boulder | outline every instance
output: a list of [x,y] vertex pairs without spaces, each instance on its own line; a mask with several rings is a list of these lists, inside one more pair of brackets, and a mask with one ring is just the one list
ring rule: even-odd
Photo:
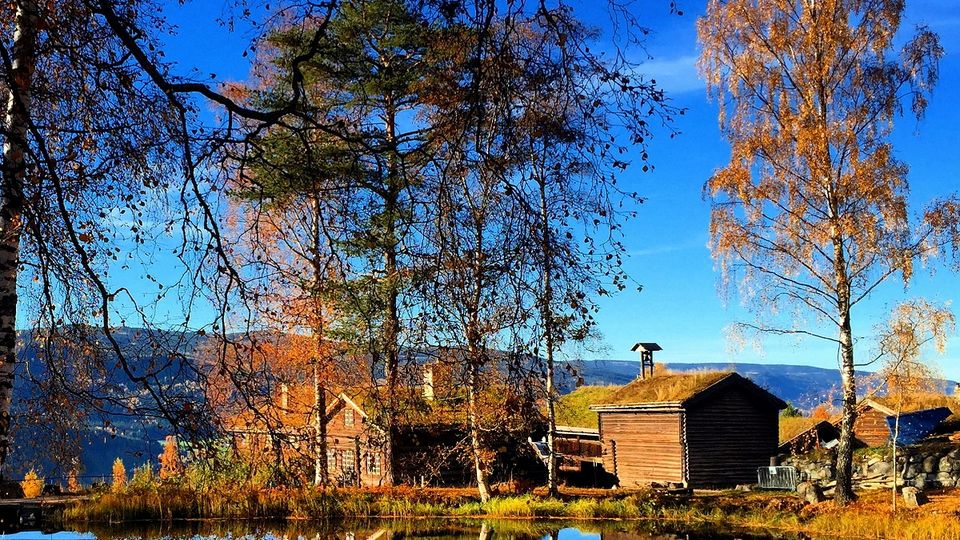
[[928,501],[922,491],[914,487],[905,487],[902,491],[902,495],[906,508],[917,508]]
[[953,460],[949,456],[945,456],[939,460],[939,465],[938,469],[940,472],[944,472],[948,473],[953,471]]
[[953,487],[956,483],[955,479],[951,474],[947,472],[941,471],[936,475],[936,481],[943,487]]
[[923,472],[928,473],[932,473],[936,472],[939,461],[936,456],[930,455],[924,459],[922,464]]
[[925,489],[927,485],[927,481],[926,474],[921,473],[914,478],[912,483],[914,487],[920,490]]
[[824,500],[823,492],[817,484],[812,482],[801,482],[796,489],[798,496],[808,503],[813,504],[821,502]]
[[876,462],[871,464],[869,468],[869,473],[873,475],[885,475],[890,473],[892,469],[892,465],[888,462],[879,460]]

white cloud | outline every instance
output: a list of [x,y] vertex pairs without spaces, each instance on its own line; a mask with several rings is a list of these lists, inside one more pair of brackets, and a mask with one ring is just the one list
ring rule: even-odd
[[701,248],[706,249],[706,245],[704,241],[698,239],[675,244],[657,245],[628,251],[628,256],[635,257],[644,257],[671,253]]
[[641,63],[635,70],[647,80],[656,80],[658,86],[669,93],[676,94],[693,91],[703,91],[705,87],[704,81],[699,77],[696,67],[697,56],[688,55],[670,59],[656,59]]

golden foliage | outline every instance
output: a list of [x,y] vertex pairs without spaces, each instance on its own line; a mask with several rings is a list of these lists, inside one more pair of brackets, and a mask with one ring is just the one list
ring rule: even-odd
[[826,404],[818,404],[811,412],[811,418],[819,421],[822,420],[830,420],[832,416],[830,411],[830,407]]
[[159,476],[161,480],[169,480],[179,477],[183,471],[183,467],[180,458],[176,438],[168,435],[165,439],[163,452],[160,456],[159,460],[160,464]]
[[44,478],[38,476],[34,469],[30,469],[26,474],[20,483],[24,497],[30,499],[39,497],[42,493],[45,482]]
[[926,301],[917,299],[904,302],[896,306],[885,326],[879,329],[878,357],[884,362],[879,374],[884,380],[886,387],[886,396],[873,399],[899,412],[906,412],[939,406],[946,406],[957,412],[957,405],[944,395],[936,364],[924,357],[924,351],[930,347],[941,354],[945,351],[947,339],[955,330],[955,317],[946,306],[937,306]]
[[71,469],[68,475],[67,484],[66,489],[68,493],[77,493],[82,492],[83,488],[79,481],[77,471],[76,469]]
[[[794,315],[801,308],[822,321],[831,321],[840,327],[851,306],[889,277],[898,275],[909,282],[915,260],[936,255],[940,245],[960,246],[960,204],[954,199],[934,201],[919,224],[909,222],[907,166],[895,158],[888,138],[907,96],[914,114],[921,117],[943,52],[936,35],[922,26],[897,55],[892,41],[900,26],[903,3],[890,0],[873,3],[844,0],[803,1],[710,0],[706,15],[697,22],[702,51],[698,68],[721,107],[720,126],[731,147],[731,160],[708,180],[703,191],[712,198],[711,251],[727,281],[739,278],[742,293],[761,312],[779,313],[781,308]],[[757,324],[763,329],[775,329],[765,322]]]
[[125,489],[127,481],[127,476],[125,467],[123,461],[118,456],[115,460],[112,466],[112,477],[111,490],[114,492],[121,492]]

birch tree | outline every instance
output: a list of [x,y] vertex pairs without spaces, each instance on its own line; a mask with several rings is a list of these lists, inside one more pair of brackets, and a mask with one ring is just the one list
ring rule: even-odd
[[[149,257],[140,249],[173,230],[169,210],[178,190],[186,201],[192,194],[189,181],[182,182],[191,147],[184,144],[184,121],[189,121],[191,110],[175,111],[159,88],[149,84],[117,35],[90,4],[82,1],[36,2],[27,0],[5,3],[0,9],[0,82],[4,114],[0,129],[3,146],[3,183],[0,201],[0,300],[0,468],[9,453],[9,432],[18,324],[39,329],[29,336],[40,341],[38,361],[44,363],[52,382],[69,392],[70,402],[116,414],[131,414],[136,407],[143,416],[175,422],[192,415],[185,390],[160,383],[160,373],[175,363],[157,360],[163,350],[178,357],[176,340],[146,331],[141,346],[152,351],[153,359],[136,365],[128,361],[132,351],[115,329],[128,321],[145,321],[147,311],[161,301],[167,288],[145,270],[139,277],[160,292],[159,296],[135,297],[128,288],[114,286],[110,276]],[[71,371],[55,355],[65,347],[90,350],[89,356],[74,355],[70,360],[94,365],[90,370],[107,374],[93,385],[70,380]],[[163,22],[150,10],[131,9],[122,18],[129,24],[163,29]],[[152,56],[159,74],[168,67],[156,56]],[[157,34],[148,34],[143,41],[155,46]]]
[[[437,137],[435,161],[440,162],[434,193],[436,210],[425,233],[430,243],[429,264],[432,279],[424,280],[422,287],[426,310],[431,315],[430,332],[452,357],[439,360],[453,363],[454,372],[464,372],[466,391],[466,414],[474,472],[481,501],[486,502],[491,498],[490,476],[496,452],[489,442],[492,433],[505,431],[511,412],[499,407],[491,411],[490,393],[505,397],[507,379],[501,372],[510,369],[510,362],[501,351],[510,350],[516,330],[524,324],[521,295],[512,277],[521,272],[526,245],[518,215],[523,208],[502,190],[503,184],[517,169],[512,156],[509,123],[509,96],[500,91],[517,72],[508,48],[502,42],[506,35],[499,19],[492,27],[486,41],[478,40],[478,32],[449,32],[441,46],[457,52],[458,64],[440,77],[442,90],[433,95],[434,114],[445,118]],[[476,57],[473,70],[465,61]]]
[[5,18],[12,16],[14,23],[12,48],[3,50],[6,69],[4,100],[5,117],[3,127],[2,197],[0,201],[0,282],[0,477],[10,448],[11,409],[12,405],[17,341],[18,284],[21,238],[23,233],[24,191],[28,165],[28,132],[36,57],[39,8],[34,2],[20,2],[13,6],[0,7],[0,12]]
[[892,462],[893,468],[892,507],[895,512],[897,505],[897,448],[900,425],[900,417],[907,401],[921,395],[935,393],[939,382],[942,386],[935,364],[923,355],[931,344],[940,355],[945,352],[948,338],[955,330],[955,318],[950,310],[921,299],[905,301],[894,308],[886,325],[878,330],[878,359],[883,362],[879,374],[885,382],[887,398],[892,401],[895,414],[894,427],[891,442],[893,450]]
[[712,175],[703,189],[712,201],[710,229],[712,253],[726,280],[741,279],[743,294],[760,315],[785,311],[810,316],[814,322],[797,317],[794,325],[745,324],[756,330],[821,338],[838,346],[843,412],[838,452],[836,501],[844,505],[852,500],[853,428],[856,412],[854,309],[878,287],[895,276],[909,282],[917,259],[957,248],[957,199],[934,201],[914,220],[908,206],[907,165],[896,159],[890,139],[893,123],[905,108],[919,119],[925,110],[943,52],[936,34],[921,26],[897,49],[893,38],[900,32],[904,3],[897,0],[833,0],[822,2],[799,0],[711,0],[706,15],[697,22],[702,50],[698,68],[721,107],[720,127],[731,148],[731,160]]
[[524,273],[529,301],[530,353],[543,359],[547,417],[548,491],[557,493],[557,461],[555,449],[555,362],[562,349],[595,339],[596,298],[624,290],[632,281],[622,269],[624,251],[621,228],[623,220],[635,215],[636,205],[643,201],[636,191],[622,189],[617,180],[634,161],[642,172],[650,169],[646,144],[658,127],[672,135],[671,120],[682,111],[674,107],[653,81],[643,76],[642,66],[623,60],[623,54],[612,60],[591,52],[596,33],[577,18],[571,9],[561,5],[554,9],[542,9],[523,22],[524,36],[517,36],[516,55],[520,67],[514,87],[515,158],[521,165],[507,190],[521,202],[529,247]]

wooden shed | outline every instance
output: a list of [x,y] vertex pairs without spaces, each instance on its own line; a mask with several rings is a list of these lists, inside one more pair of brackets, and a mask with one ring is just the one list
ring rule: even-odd
[[647,379],[639,379],[615,391],[605,402],[590,407],[598,413],[605,470],[617,476],[622,487],[646,485],[652,483],[678,484],[688,487],[726,486],[757,481],[757,467],[768,465],[777,452],[779,412],[787,403],[734,372],[698,372],[657,375]]
[[780,443],[779,454],[784,455],[799,455],[823,448],[831,448],[838,443],[840,432],[838,427],[826,420],[817,420],[805,418],[800,420],[810,420],[810,425]]
[[[891,442],[892,432],[888,418],[897,415],[897,407],[891,398],[882,396],[874,396],[863,400],[857,405],[857,415],[854,425],[854,433],[856,441],[861,445],[869,447],[885,446]],[[901,404],[900,411],[901,417],[925,411],[932,411],[940,409],[950,409],[950,405],[957,407],[949,396],[932,394],[928,395],[913,396],[905,403]],[[835,426],[840,426],[840,417],[834,421]]]

